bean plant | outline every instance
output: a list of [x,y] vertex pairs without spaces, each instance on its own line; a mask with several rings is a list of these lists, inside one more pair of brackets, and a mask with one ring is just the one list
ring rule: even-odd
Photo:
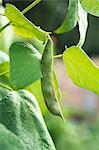
[[[60,105],[61,94],[59,86],[53,65],[53,59],[58,58],[62,58],[63,64],[65,67],[68,75],[71,80],[75,84],[79,87],[93,92],[99,95],[99,67],[95,65],[82,48],[83,44],[84,44],[88,27],[88,13],[94,16],[99,17],[99,0],[69,0],[69,4],[65,19],[60,27],[53,31],[48,32],[43,30],[39,27],[35,25],[25,17],[24,13],[25,14],[31,9],[38,4],[42,0],[36,0],[33,2],[21,12],[13,5],[9,3],[7,3],[5,8],[3,8],[1,0],[0,1],[0,48],[2,48],[6,51],[7,48],[9,48],[8,54],[2,51],[1,49],[0,54],[0,149],[3,150],[55,150],[55,147],[45,124],[39,107],[36,99],[42,100],[43,99],[48,109],[53,115],[60,116],[63,120],[65,122]],[[77,26],[77,23],[79,28],[79,40],[77,45],[72,45],[71,47],[65,46],[65,50],[63,54],[55,55],[53,53],[53,42],[51,38],[51,33],[57,34],[61,34],[67,32],[71,30]],[[11,37],[12,31],[15,36],[20,37],[9,45],[8,41],[11,41]],[[8,35],[5,31],[10,27],[10,31]],[[35,41],[37,46],[34,45]]]

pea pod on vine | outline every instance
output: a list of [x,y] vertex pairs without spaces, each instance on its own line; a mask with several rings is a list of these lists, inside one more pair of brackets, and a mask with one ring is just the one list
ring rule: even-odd
[[62,33],[67,32],[71,30],[76,26],[77,22],[77,18],[78,4],[78,0],[69,0],[69,2],[68,11],[65,19],[61,26],[57,29],[56,28],[55,33],[59,34]]
[[54,115],[61,116],[63,119],[59,103],[56,96],[53,84],[53,44],[50,38],[49,37],[46,45],[45,48],[41,61],[41,70],[42,74],[41,83],[42,91],[44,98],[46,104],[49,111]]

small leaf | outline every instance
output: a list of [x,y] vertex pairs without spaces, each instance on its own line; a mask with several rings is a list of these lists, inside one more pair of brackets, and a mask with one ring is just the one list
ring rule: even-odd
[[99,16],[99,0],[80,0],[82,6],[85,10],[86,11],[90,14],[95,16]]
[[55,33],[59,34],[62,33],[67,32],[71,30],[76,26],[77,22],[77,18],[78,4],[78,0],[69,0],[69,5],[67,14],[65,19],[63,23],[59,28],[55,30]]
[[12,86],[17,89],[25,88],[27,86],[38,80],[41,76],[41,71],[40,67],[41,55],[31,44],[19,42],[15,42],[17,43],[12,44],[12,46],[11,46],[9,51],[10,59],[10,75]]
[[69,48],[63,53],[63,60],[66,67],[67,72],[69,76],[74,83],[80,87],[90,90],[98,94],[99,94],[99,67],[95,66],[95,65],[91,60],[85,53],[82,49],[76,46],[73,46]]
[[87,28],[88,26],[87,17],[87,13],[82,7],[79,1],[78,2],[78,23],[79,27],[80,37],[79,41],[78,46],[82,47],[84,43],[86,35]]
[[5,11],[5,15],[11,22],[14,28],[16,33],[21,36],[25,38],[29,38],[31,39],[36,38],[42,41],[45,41],[47,36],[47,32],[44,31],[39,28],[41,27],[37,27],[24,16],[17,8],[10,4],[7,4],[6,7]]

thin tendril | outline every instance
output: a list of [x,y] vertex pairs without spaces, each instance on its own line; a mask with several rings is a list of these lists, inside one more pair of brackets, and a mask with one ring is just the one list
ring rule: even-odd
[[60,58],[64,55],[63,54],[59,54],[59,55],[52,56],[55,58]]
[[9,73],[9,71],[5,71],[5,72],[0,73],[0,77],[2,75],[8,74],[6,73]]
[[7,89],[12,91],[13,89],[12,88],[5,85],[1,83],[0,82],[0,86]]
[[23,14],[27,13],[28,11],[38,4],[41,0],[35,0],[35,1],[23,10],[22,13]]

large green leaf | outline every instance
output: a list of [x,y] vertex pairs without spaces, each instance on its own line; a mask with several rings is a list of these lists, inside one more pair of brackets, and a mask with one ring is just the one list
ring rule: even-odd
[[78,4],[78,0],[69,0],[69,5],[67,14],[65,19],[61,26],[57,29],[56,28],[55,33],[59,34],[62,33],[72,30],[76,25],[77,23],[77,18]]
[[85,53],[82,49],[76,46],[73,46],[69,48],[63,53],[63,60],[66,67],[67,72],[69,76],[75,84],[79,86],[80,87],[90,90],[98,94],[99,94],[99,67],[95,66],[95,65],[91,60]]
[[25,90],[15,91],[8,91],[6,95],[5,89],[1,88],[0,89],[0,123],[4,125],[5,125],[5,127],[13,133],[23,142],[25,147],[26,147],[26,150],[55,150],[55,148],[50,136],[48,132],[45,124],[41,113],[37,102],[34,96],[29,92]]
[[12,86],[16,89],[20,89],[25,87],[31,84],[37,80],[41,77],[41,72],[40,65],[41,55],[32,45],[28,43],[17,42],[13,44],[12,43],[12,47],[11,45],[9,52],[10,60],[10,75]]
[[26,150],[25,146],[21,140],[14,134],[5,127],[4,125],[0,124],[0,149],[3,150],[12,150],[10,149],[17,150]]
[[5,11],[5,15],[11,22],[14,28],[16,33],[21,36],[25,38],[29,38],[31,39],[36,38],[42,41],[45,41],[46,40],[47,32],[44,31],[39,28],[41,27],[37,27],[24,16],[23,15],[17,8],[10,4],[7,4],[6,7]]
[[99,16],[99,0],[80,0],[82,6],[86,11],[92,15],[97,16]]
[[87,13],[82,7],[79,1],[78,2],[78,23],[79,27],[80,37],[79,41],[78,46],[82,47],[84,43],[86,35],[87,28],[88,24],[87,19]]

